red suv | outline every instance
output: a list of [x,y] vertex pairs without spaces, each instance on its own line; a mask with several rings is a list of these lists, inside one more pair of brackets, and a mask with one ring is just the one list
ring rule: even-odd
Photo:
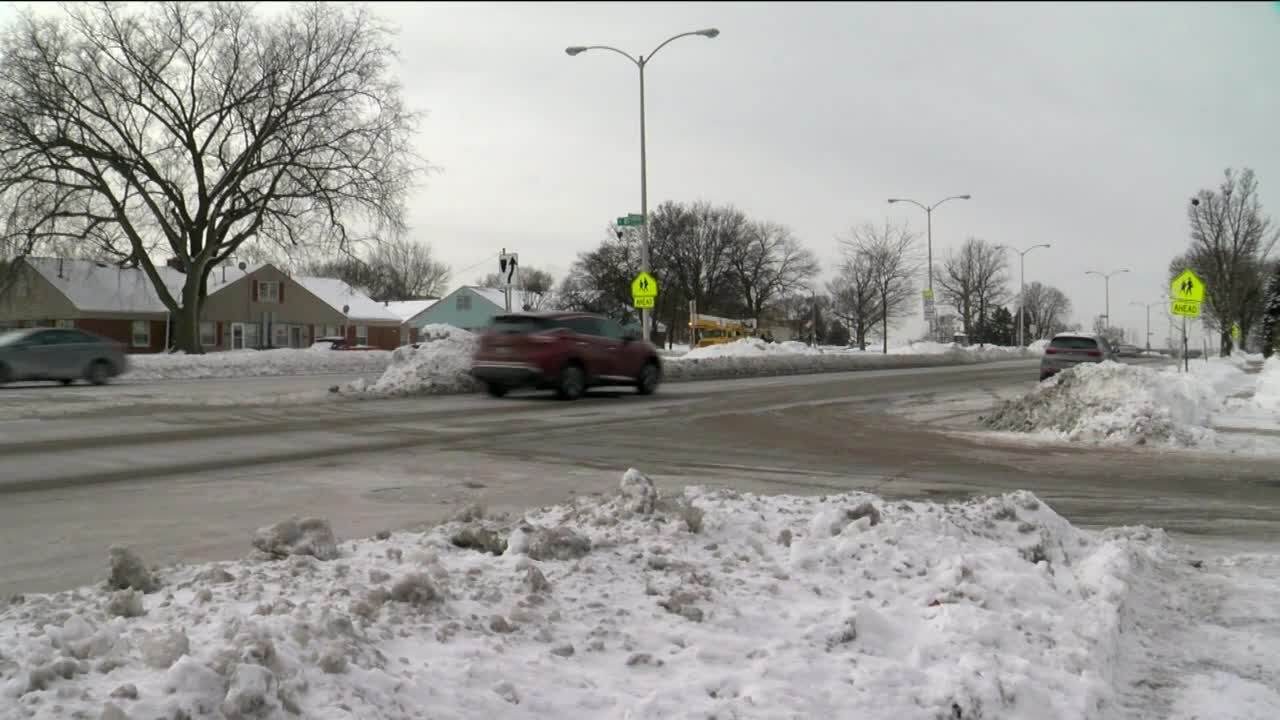
[[577,399],[591,386],[634,386],[642,396],[655,393],[661,377],[659,354],[654,346],[623,330],[620,323],[594,314],[559,312],[555,313],[517,313],[497,316],[481,338],[470,374],[485,384],[490,395],[501,397],[514,388],[529,387],[555,390],[563,400]]

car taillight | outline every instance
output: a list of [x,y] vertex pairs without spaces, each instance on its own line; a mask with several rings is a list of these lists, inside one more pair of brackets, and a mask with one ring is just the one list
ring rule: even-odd
[[1101,357],[1102,353],[1099,351],[1093,350],[1095,351],[1088,351],[1087,353],[1089,357]]
[[1057,349],[1053,348],[1046,348],[1045,350],[1045,354],[1050,355],[1057,354]]

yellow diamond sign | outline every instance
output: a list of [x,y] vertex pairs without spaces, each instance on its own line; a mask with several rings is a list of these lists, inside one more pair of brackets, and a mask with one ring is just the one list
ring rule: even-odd
[[1205,285],[1191,269],[1187,269],[1172,282],[1170,289],[1170,298],[1176,301],[1195,303],[1203,303],[1205,296]]
[[655,298],[658,294],[658,284],[655,278],[647,272],[640,272],[633,281],[631,287],[633,299],[638,300],[642,298]]

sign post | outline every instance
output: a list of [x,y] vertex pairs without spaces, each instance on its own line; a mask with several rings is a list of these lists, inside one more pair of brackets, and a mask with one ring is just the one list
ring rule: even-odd
[[626,216],[618,217],[615,224],[620,227],[638,227],[645,224],[645,216],[640,214],[632,213]]
[[518,285],[518,253],[506,253],[505,247],[499,257],[499,277],[504,293],[506,312],[510,313],[512,308],[512,289]]
[[1205,286],[1199,277],[1190,269],[1186,269],[1171,283],[1169,295],[1171,302],[1170,312],[1183,318],[1183,341],[1184,371],[1189,372],[1189,345],[1187,333],[1187,318],[1198,318],[1201,313],[1201,305],[1205,297]]

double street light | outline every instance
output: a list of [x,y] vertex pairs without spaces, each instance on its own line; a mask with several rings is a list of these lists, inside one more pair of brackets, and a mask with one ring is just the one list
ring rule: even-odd
[[1112,277],[1119,274],[1130,272],[1130,269],[1120,269],[1108,273],[1092,270],[1086,271],[1085,275],[1097,275],[1104,278],[1106,298],[1105,303],[1105,311],[1106,325],[1104,325],[1104,330],[1111,325],[1111,316],[1109,312],[1109,282]]
[[[957,199],[966,200],[972,199],[970,194],[963,194],[945,198],[931,205],[927,205],[912,199],[904,198],[888,198],[888,203],[892,204],[900,202],[910,203],[924,210],[927,216],[927,232],[928,291],[931,301],[933,297],[933,274],[931,228],[931,216],[934,209],[948,201]],[[937,341],[936,334],[935,317],[931,312],[929,322],[931,339]]]
[[[599,45],[583,46],[572,46],[565,49],[566,55],[576,56],[589,50],[607,50],[618,54],[630,60],[639,70],[639,84],[641,192],[641,214],[643,221],[641,228],[641,269],[645,272],[651,271],[649,218],[647,211],[647,167],[646,144],[645,103],[645,67],[663,47],[680,38],[696,36],[715,39],[721,32],[715,27],[701,30],[686,32],[675,35],[662,42],[647,55],[634,56],[615,47]],[[650,336],[651,314],[650,309],[642,309],[642,337],[647,341]]]
[[1025,255],[1036,249],[1043,248],[1050,248],[1051,244],[1045,243],[1031,246],[1025,249],[1010,248],[1019,254],[1020,258],[1020,288],[1018,306],[1019,311],[1018,322],[1018,343],[1020,347],[1025,347],[1024,336],[1025,292],[1026,288],[1025,281]]

